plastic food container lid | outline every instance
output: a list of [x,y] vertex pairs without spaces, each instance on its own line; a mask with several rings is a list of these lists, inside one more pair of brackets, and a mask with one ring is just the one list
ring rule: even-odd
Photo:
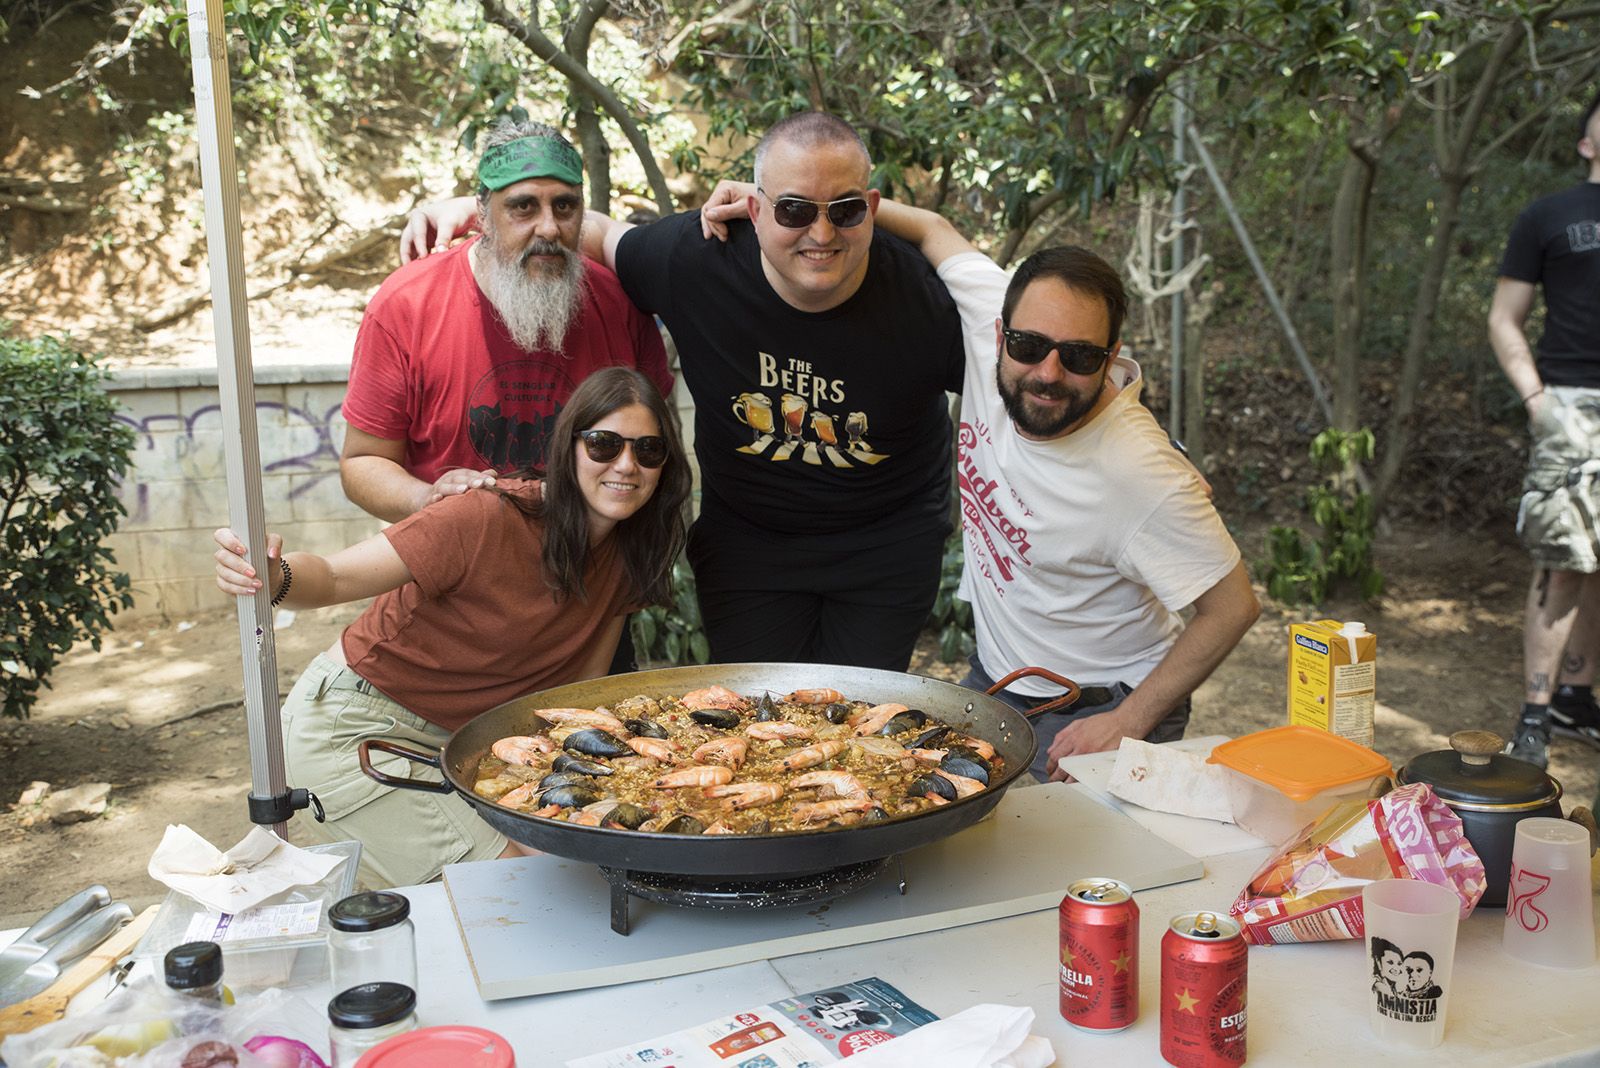
[[1219,764],[1273,787],[1295,801],[1305,801],[1324,791],[1389,773],[1392,769],[1389,761],[1372,750],[1326,731],[1302,725],[1289,725],[1253,733],[1217,746],[1208,759],[1209,763]]
[[365,1053],[356,1063],[355,1068],[436,1068],[445,1064],[455,1068],[515,1068],[515,1058],[510,1044],[502,1037],[486,1029],[464,1026],[436,1026],[412,1031],[386,1040]]

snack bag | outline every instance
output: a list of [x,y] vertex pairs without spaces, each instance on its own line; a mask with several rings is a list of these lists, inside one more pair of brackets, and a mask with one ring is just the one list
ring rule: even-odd
[[1377,800],[1350,800],[1336,805],[1258,869],[1229,910],[1241,922],[1245,939],[1256,946],[1365,937],[1360,891],[1367,883],[1390,878],[1414,878],[1451,888],[1462,901],[1461,917],[1468,916],[1483,894],[1486,884],[1483,865],[1465,836],[1459,817],[1423,783],[1395,788]]

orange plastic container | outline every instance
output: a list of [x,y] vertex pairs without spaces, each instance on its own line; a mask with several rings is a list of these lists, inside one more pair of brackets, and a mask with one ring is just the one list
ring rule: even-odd
[[1217,746],[1207,760],[1228,770],[1229,799],[1236,824],[1276,846],[1286,843],[1340,801],[1367,795],[1375,780],[1392,774],[1390,761],[1370,749],[1333,734],[1308,726],[1290,725],[1252,733]]

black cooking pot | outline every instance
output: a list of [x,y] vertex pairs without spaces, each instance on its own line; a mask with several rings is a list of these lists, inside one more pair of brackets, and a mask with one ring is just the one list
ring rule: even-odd
[[[436,757],[384,740],[364,740],[357,751],[363,771],[377,781],[399,788],[459,794],[483,819],[512,841],[549,853],[609,867],[652,872],[768,878],[813,872],[889,856],[941,839],[976,822],[994,808],[1004,791],[1029,769],[1037,745],[1027,718],[995,697],[933,678],[867,668],[802,664],[725,664],[661,669],[603,677],[531,694],[480,714],[452,735]],[[610,706],[630,696],[678,694],[716,683],[742,694],[785,693],[801,688],[829,686],[859,701],[903,703],[995,746],[1006,767],[983,792],[905,818],[817,832],[695,836],[652,833],[582,825],[537,817],[496,804],[472,792],[478,765],[495,741],[506,736],[539,733],[550,728],[536,713],[543,708]],[[444,782],[402,778],[379,771],[371,762],[371,751],[386,752],[440,769]],[[1078,688],[1069,682],[1068,700],[1078,697]]]
[[[1487,885],[1480,906],[1502,906],[1506,903],[1516,823],[1531,817],[1561,818],[1561,785],[1538,766],[1502,753],[1505,741],[1490,731],[1466,730],[1450,735],[1451,749],[1429,752],[1413,758],[1397,775],[1401,783],[1425,782],[1461,818],[1465,834],[1485,866]],[[1579,807],[1569,817],[1594,832],[1594,817],[1587,808]]]

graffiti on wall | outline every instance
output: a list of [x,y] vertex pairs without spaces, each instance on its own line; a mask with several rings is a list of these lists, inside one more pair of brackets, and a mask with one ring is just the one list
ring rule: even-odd
[[[152,521],[151,490],[160,483],[226,480],[221,404],[212,403],[186,416],[180,413],[152,414],[136,419],[121,413],[118,420],[133,428],[140,437],[133,456],[133,469],[120,494],[132,523]],[[264,474],[299,473],[313,476],[296,481],[285,495],[291,500],[310,491],[328,477],[338,477],[339,452],[334,435],[343,400],[320,411],[311,406],[309,395],[302,406],[272,401],[258,401],[255,406]]]

